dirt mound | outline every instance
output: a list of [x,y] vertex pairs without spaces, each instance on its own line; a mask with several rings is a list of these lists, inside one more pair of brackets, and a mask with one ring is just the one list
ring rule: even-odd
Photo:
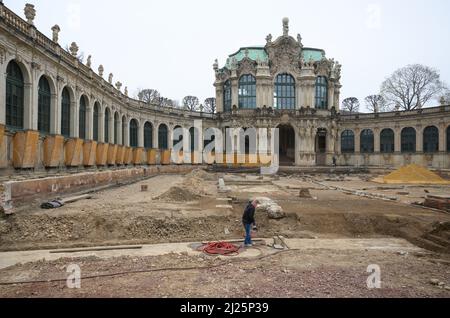
[[187,179],[194,178],[203,179],[201,180],[210,181],[216,181],[217,179],[217,177],[213,174],[207,172],[201,169],[197,169],[195,170],[194,170],[188,174],[186,176]]
[[200,198],[201,196],[185,188],[179,187],[180,186],[175,186],[173,187],[172,187],[167,191],[161,195],[155,198],[155,200],[162,200],[166,201],[183,202],[194,201]]
[[450,184],[450,182],[444,179],[435,173],[423,167],[413,164],[406,166],[401,168],[393,172],[386,176],[377,178],[373,180],[375,182],[389,184]]

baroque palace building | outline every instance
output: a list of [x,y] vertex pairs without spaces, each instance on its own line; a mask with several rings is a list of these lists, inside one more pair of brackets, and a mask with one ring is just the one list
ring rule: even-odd
[[114,83],[112,73],[104,80],[104,68],[101,64],[97,71],[92,70],[90,55],[85,64],[77,59],[78,48],[73,42],[67,53],[58,43],[59,26],[54,25],[51,40],[36,29],[33,22],[36,14],[35,6],[27,4],[24,10],[26,21],[0,3],[0,132],[0,174],[9,174],[13,169],[86,168],[143,165],[170,164],[170,153],[174,143],[173,131],[180,126],[191,131],[195,120],[201,120],[204,128],[280,128],[280,157],[283,164],[303,166],[330,166],[335,155],[339,166],[372,166],[393,167],[413,163],[440,169],[450,169],[450,105],[443,105],[406,112],[342,115],[339,111],[341,66],[337,61],[327,58],[324,50],[305,47],[299,34],[296,38],[289,35],[289,19],[283,19],[283,34],[276,39],[267,36],[265,46],[241,48],[229,57],[224,67],[220,69],[217,60],[214,64],[217,114],[211,114],[145,104],[128,96],[127,88],[118,81]]

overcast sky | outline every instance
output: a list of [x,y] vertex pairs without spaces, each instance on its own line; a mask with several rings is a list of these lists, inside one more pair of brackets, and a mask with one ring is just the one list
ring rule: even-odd
[[114,82],[119,81],[129,88],[130,95],[134,95],[139,88],[157,88],[163,96],[178,100],[187,95],[196,95],[202,100],[215,95],[213,84],[214,74],[212,67],[215,57],[222,67],[228,56],[244,46],[264,45],[266,35],[271,33],[275,38],[282,34],[282,17],[290,17],[290,34],[296,37],[297,32],[301,34],[305,46],[325,49],[328,58],[334,58],[342,64],[342,99],[353,95],[361,100],[367,95],[377,93],[384,78],[400,67],[413,63],[421,63],[438,69],[444,82],[450,83],[450,0],[393,0],[379,1],[351,0],[328,1],[260,0],[251,1],[235,0],[220,1],[208,0],[161,0],[157,1],[141,0],[26,0],[4,0],[5,4],[22,17],[25,3],[29,2],[35,5],[37,12],[35,23],[39,30],[51,38],[51,28],[55,23],[61,27],[60,42],[62,48],[75,41],[85,55],[92,55],[93,69],[97,70],[99,63],[105,66],[105,79],[111,71],[114,75]]

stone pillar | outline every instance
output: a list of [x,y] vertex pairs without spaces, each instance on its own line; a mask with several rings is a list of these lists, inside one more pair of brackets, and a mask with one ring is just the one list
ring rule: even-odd
[[33,83],[25,83],[24,86],[24,129],[27,130],[37,130],[37,114],[34,110],[34,109],[37,105],[33,106],[33,93],[32,93],[34,89],[35,88]]
[[159,149],[159,140],[158,135],[159,127],[159,123],[155,121],[154,123],[153,132],[153,149]]
[[329,110],[334,106],[334,83],[330,81],[329,83],[328,90],[328,108]]
[[224,112],[224,108],[223,99],[224,101],[223,92],[223,83],[219,82],[216,82],[214,85],[216,89],[216,108],[218,113],[220,113]]
[[303,93],[303,89],[300,78],[297,78],[296,81],[295,89],[296,103],[295,107],[296,109],[300,109],[303,105],[304,104],[302,99],[304,95]]
[[401,153],[401,129],[397,127],[395,128],[394,129],[394,152],[397,153]]
[[98,127],[99,130],[98,135],[99,142],[106,143],[108,142],[105,139],[105,115],[104,108],[100,106],[98,120],[99,120]]
[[76,138],[78,138],[79,134],[79,100],[80,102],[78,91],[77,93],[76,91],[74,100],[71,100],[70,113],[70,136]]
[[423,152],[423,127],[418,126],[417,128],[416,126],[416,152]]
[[109,134],[109,139],[107,142],[111,143],[109,144],[114,144],[115,131],[114,122],[114,113],[111,108],[109,114],[109,122],[108,120],[109,128],[108,126]]
[[236,71],[233,71],[233,75],[234,75],[231,79],[230,77],[231,82],[232,98],[232,105],[230,106],[237,105],[235,106],[239,107],[238,92],[238,79],[236,73]]
[[86,131],[87,129],[86,136],[86,140],[93,140],[93,110],[94,104],[92,101],[92,104],[86,108]]
[[[0,63],[0,91],[3,95],[5,91],[6,93],[6,67],[7,67],[6,63]],[[4,98],[0,98],[0,125],[5,125],[6,123],[6,98],[2,97]],[[1,4],[0,7],[1,9]]]
[[446,152],[446,142],[445,144],[446,138],[446,127],[445,123],[440,123],[439,128],[439,152]]
[[355,136],[355,152],[356,154],[360,154],[361,150],[360,143],[361,129],[358,128],[354,130]]
[[[31,71],[32,80],[30,88],[31,92],[30,93],[30,108],[31,109],[27,110],[27,104],[24,104],[25,110],[24,108],[24,113],[26,113],[30,110],[30,117],[31,123],[28,123],[29,125],[30,126],[25,125],[26,130],[27,129],[36,130],[37,132],[38,128],[38,92],[39,90],[38,85],[37,72],[34,68]],[[26,120],[25,120],[26,124],[27,122]]]
[[50,134],[58,134],[58,103],[59,99],[58,98],[58,94],[54,93],[52,93],[51,98],[50,110],[51,114],[50,115]]
[[380,153],[381,149],[380,140],[380,130],[379,128],[375,128],[373,131],[374,135],[374,153]]
[[119,116],[119,118],[117,130],[115,133],[117,134],[117,141],[118,145],[122,145],[122,116]]
[[130,146],[129,129],[130,119],[128,118],[126,118],[125,130],[124,134],[125,140],[123,143],[124,146],[128,147]]
[[335,89],[334,98],[335,99],[334,104],[336,111],[339,112],[340,108],[340,90],[341,86],[342,85],[339,84],[335,85]]
[[139,148],[143,148],[144,146],[144,126],[145,120],[142,120],[142,118],[139,122],[138,131],[138,146]]

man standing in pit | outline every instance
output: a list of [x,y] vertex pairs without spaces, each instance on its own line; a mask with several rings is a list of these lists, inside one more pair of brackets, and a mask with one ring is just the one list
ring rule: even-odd
[[256,224],[254,216],[255,214],[256,209],[259,203],[257,200],[253,200],[253,201],[249,203],[245,209],[243,216],[243,223],[245,230],[246,234],[244,243],[245,247],[249,247],[253,246],[253,243],[251,237],[252,224],[256,229]]

